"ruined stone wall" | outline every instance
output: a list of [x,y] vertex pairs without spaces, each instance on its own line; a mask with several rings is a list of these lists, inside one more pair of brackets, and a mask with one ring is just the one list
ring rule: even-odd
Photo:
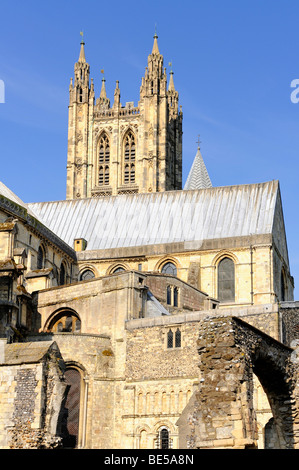
[[55,448],[61,444],[58,429],[58,420],[61,403],[65,387],[56,356],[53,362],[48,357],[36,363],[12,363],[8,360],[6,364],[0,365],[0,448],[22,448],[26,449],[33,448]]
[[282,302],[279,309],[280,313],[281,320],[282,336],[282,340],[286,345],[291,346],[291,343],[299,338],[299,302]]

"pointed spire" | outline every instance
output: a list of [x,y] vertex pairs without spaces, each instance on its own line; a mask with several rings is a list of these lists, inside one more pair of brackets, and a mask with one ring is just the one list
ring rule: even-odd
[[158,37],[156,31],[156,26],[155,28],[154,43],[153,45],[152,54],[160,54],[159,52],[158,43],[157,41]]
[[102,81],[102,85],[100,94],[100,98],[104,98],[105,99],[107,98],[105,84],[106,81],[103,75]]
[[204,189],[212,187],[212,184],[209,176],[204,162],[200,151],[199,140],[198,143],[198,147],[196,155],[190,171],[186,182],[183,190]]
[[85,44],[83,40],[83,32],[80,32],[81,37],[82,35],[81,46],[80,53],[79,57],[78,62],[86,62],[85,55],[84,46]]
[[171,68],[170,73],[170,77],[168,91],[175,91],[175,89],[173,77],[172,63],[170,62],[169,61],[169,65]]
[[116,84],[116,85],[114,93],[114,101],[113,105],[114,107],[118,107],[120,104],[120,95],[119,82],[117,79]]

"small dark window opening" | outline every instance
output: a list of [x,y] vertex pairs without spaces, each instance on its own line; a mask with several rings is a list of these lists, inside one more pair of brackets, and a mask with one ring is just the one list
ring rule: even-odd
[[169,431],[165,428],[160,431],[160,448],[163,449],[169,449]]
[[66,273],[64,264],[62,262],[60,270],[59,283],[60,285],[64,285],[66,282]]
[[178,327],[175,333],[175,346],[176,348],[180,348],[181,346],[181,332]]
[[171,305],[171,288],[169,285],[167,288],[167,304],[170,305]]
[[167,336],[167,348],[173,348],[173,334],[172,330],[169,330]]
[[178,289],[176,286],[174,289],[174,307],[178,307]]
[[42,248],[40,247],[39,246],[37,257],[37,269],[43,269],[44,265],[44,253]]

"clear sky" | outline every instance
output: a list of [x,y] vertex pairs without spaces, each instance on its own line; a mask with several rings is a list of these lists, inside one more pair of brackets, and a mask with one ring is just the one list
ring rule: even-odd
[[112,101],[116,79],[120,82],[121,102],[131,101],[138,102],[141,80],[152,48],[155,25],[157,29],[159,48],[164,57],[164,65],[173,64],[174,80],[183,110],[183,180],[184,183],[196,152],[198,133],[201,140],[201,149],[213,186],[255,183],[279,179],[281,187],[291,269],[297,286],[299,282],[298,211],[299,189],[299,103],[291,102],[291,82],[299,77],[299,0],[219,0],[101,1],[89,0],[13,1],[2,0],[0,7],[1,26],[0,57],[0,78],[5,88],[5,102],[0,104],[0,132],[1,180],[25,202],[33,202],[65,199],[67,144],[68,96],[69,83],[79,54],[81,37],[80,30],[84,32],[86,58],[91,68],[91,75],[94,79],[96,96],[100,94],[101,69],[105,70],[107,95]]

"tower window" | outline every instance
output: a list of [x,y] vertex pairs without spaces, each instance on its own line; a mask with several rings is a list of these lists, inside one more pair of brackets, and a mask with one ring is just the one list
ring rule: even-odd
[[83,91],[81,87],[79,89],[79,102],[82,103],[83,101]]
[[99,170],[98,178],[99,185],[109,185],[109,178],[110,150],[110,146],[108,136],[105,134],[103,134],[100,139],[99,142],[99,165],[100,163]]
[[218,265],[218,299],[222,302],[235,302],[235,270],[234,263],[231,259],[226,257],[221,260]]
[[125,137],[124,142],[124,183],[126,184],[135,183],[135,166],[136,148],[135,137],[134,135],[130,130]]

